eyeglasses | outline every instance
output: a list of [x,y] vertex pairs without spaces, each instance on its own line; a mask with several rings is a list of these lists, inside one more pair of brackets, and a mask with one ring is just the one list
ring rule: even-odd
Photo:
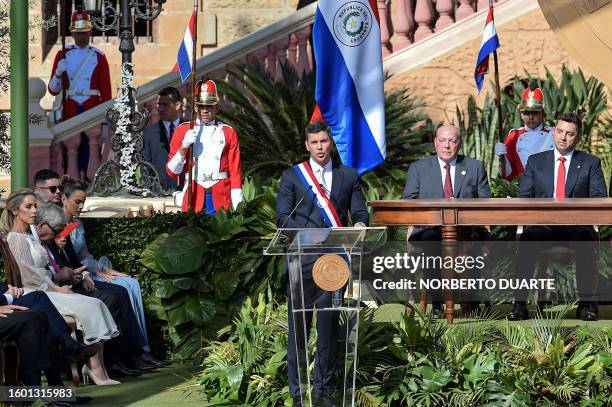
[[59,234],[59,232],[51,226],[48,222],[44,222],[47,227],[49,227],[49,228],[54,234],[54,236],[58,236]]
[[60,186],[41,187],[37,187],[37,188],[42,189],[47,189],[53,194],[55,194],[58,189],[59,189],[60,192],[63,192],[64,188],[62,185],[58,185]]

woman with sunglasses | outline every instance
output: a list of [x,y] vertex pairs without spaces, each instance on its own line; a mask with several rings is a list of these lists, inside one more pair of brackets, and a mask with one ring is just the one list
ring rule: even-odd
[[[34,192],[27,189],[21,189],[10,194],[6,202],[6,207],[0,219],[0,231],[8,232],[7,241],[20,270],[25,293],[36,291],[45,291],[53,304],[62,315],[72,316],[76,321],[77,329],[82,332],[84,344],[98,344],[98,352],[89,360],[89,364],[84,366],[83,373],[93,380],[97,385],[114,385],[120,383],[109,378],[103,363],[102,348],[102,342],[117,336],[119,332],[110,312],[103,302],[97,299],[74,293],[69,285],[59,286],[55,284],[47,267],[49,259],[46,251],[40,243],[30,232],[30,226],[35,223],[37,206]],[[49,233],[55,233],[49,229]]]
[[[140,358],[145,362],[156,367],[161,367],[169,365],[169,361],[154,358],[151,354],[147,333],[141,289],[139,282],[133,278],[112,268],[111,261],[104,255],[97,261],[90,253],[86,243],[84,226],[80,225],[70,234],[70,242],[81,264],[87,266],[87,271],[92,274],[94,280],[106,282],[119,285],[125,288],[129,294],[131,303],[145,342],[143,349],[144,353]],[[68,223],[75,221],[83,209],[86,198],[86,191],[84,185],[78,180],[67,178],[62,181],[63,191],[62,200],[64,211],[68,219]]]

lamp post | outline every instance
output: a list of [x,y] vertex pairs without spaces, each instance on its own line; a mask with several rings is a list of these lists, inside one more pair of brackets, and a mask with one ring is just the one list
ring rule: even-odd
[[[133,73],[132,54],[135,50],[132,28],[132,13],[136,19],[151,21],[158,17],[166,0],[120,0],[118,11],[115,3],[108,0],[83,0],[83,6],[88,12],[95,28],[103,32],[115,29],[120,21],[119,38],[119,50],[122,54],[121,89],[114,106],[106,112],[106,117],[113,132],[112,147],[114,157],[100,166],[94,176],[91,188],[92,191],[119,193],[125,195],[159,195],[163,192],[157,171],[151,164],[142,160],[143,139],[142,132],[148,120],[149,112],[145,107],[142,112],[138,112],[133,83]],[[117,183],[117,169],[119,174],[119,180]]]

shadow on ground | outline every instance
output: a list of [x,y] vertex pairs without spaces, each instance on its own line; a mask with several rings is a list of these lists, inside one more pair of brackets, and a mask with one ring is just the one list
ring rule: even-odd
[[170,406],[174,407],[191,406],[205,406],[203,394],[194,392],[186,392],[176,389],[190,381],[199,370],[198,366],[182,365],[160,369],[137,378],[120,378],[122,385],[110,386],[100,386],[90,385],[77,388],[77,394],[90,396],[95,399],[86,406],[119,407],[153,407]]

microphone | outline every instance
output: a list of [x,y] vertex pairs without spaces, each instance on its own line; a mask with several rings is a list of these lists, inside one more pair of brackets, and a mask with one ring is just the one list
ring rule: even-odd
[[306,196],[306,194],[310,192],[312,190],[312,186],[309,185],[308,187],[303,193],[301,197],[291,211],[279,229],[283,229],[286,225],[291,217],[300,205],[304,200]]

